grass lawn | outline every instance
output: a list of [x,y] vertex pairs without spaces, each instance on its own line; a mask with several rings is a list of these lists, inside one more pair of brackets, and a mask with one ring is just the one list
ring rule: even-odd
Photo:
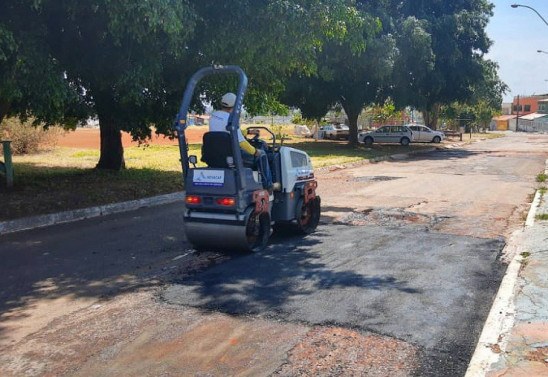
[[[182,190],[181,166],[179,160],[179,149],[174,146],[158,146],[152,145],[147,147],[131,147],[125,149],[126,169],[120,172],[99,171],[94,169],[99,157],[99,151],[84,149],[58,148],[51,151],[37,154],[13,157],[15,175],[14,190],[6,191],[4,182],[0,183],[0,221],[4,220],[81,208],[143,198]],[[396,145],[374,145],[373,148],[351,147],[345,142],[317,141],[295,138],[285,144],[306,151],[311,157],[315,168],[341,164],[414,150],[418,150],[432,148],[432,144],[413,144],[408,147]],[[189,154],[200,155],[200,145],[196,144],[190,146]]]

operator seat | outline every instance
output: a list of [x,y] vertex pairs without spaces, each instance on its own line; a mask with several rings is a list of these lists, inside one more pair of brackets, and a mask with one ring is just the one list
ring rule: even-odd
[[233,157],[230,134],[226,132],[218,131],[216,132],[208,132],[204,134],[203,139],[201,161],[205,162],[209,167],[216,168],[227,168],[234,167],[227,164],[227,157]]

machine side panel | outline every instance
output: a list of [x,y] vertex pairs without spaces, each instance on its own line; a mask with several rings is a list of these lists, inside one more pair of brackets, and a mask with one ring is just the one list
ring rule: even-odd
[[280,193],[275,195],[275,205],[272,206],[272,212],[271,217],[272,221],[291,221],[295,219],[295,206],[299,196],[293,195],[290,193]]

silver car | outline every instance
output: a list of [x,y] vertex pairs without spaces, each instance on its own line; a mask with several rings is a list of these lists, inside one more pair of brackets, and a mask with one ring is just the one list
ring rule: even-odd
[[349,136],[349,127],[345,125],[335,124],[331,124],[323,127],[323,129],[325,132],[324,136],[325,138],[333,140],[338,139],[344,139],[348,140]]
[[374,143],[399,143],[405,146],[409,145],[412,139],[412,133],[411,129],[407,126],[386,125],[381,127],[374,131],[368,132],[362,132],[358,134],[358,141],[366,145],[370,145]]
[[423,125],[413,124],[406,125],[412,130],[413,134],[412,141],[415,142],[426,142],[439,143],[443,140],[445,136],[443,132],[433,130],[428,127]]

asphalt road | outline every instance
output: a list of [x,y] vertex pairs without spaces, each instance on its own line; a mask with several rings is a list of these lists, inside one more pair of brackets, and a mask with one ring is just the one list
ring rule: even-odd
[[419,226],[388,227],[366,226],[325,225],[310,237],[289,239],[285,236],[276,237],[274,244],[265,251],[226,262],[167,288],[163,297],[170,303],[197,307],[239,315],[259,315],[287,321],[318,325],[333,325],[352,328],[390,336],[420,345],[424,351],[421,375],[458,375],[463,374],[476,342],[482,324],[498,287],[504,268],[498,258],[504,244],[501,240],[481,239],[470,237],[433,233]]
[[[521,223],[528,197],[536,185],[534,179],[548,156],[546,135],[512,135],[505,138],[409,158],[319,174],[324,216],[317,232],[305,238],[277,234],[265,251],[252,255],[194,253],[183,237],[181,204],[168,205],[0,237],[0,375],[75,374],[79,369],[83,375],[140,375],[177,374],[183,364],[189,374],[221,375],[245,373],[295,375],[295,356],[321,328],[352,329],[352,337],[379,335],[367,348],[395,339],[400,348],[377,353],[379,361],[375,370],[369,357],[359,370],[354,359],[332,361],[336,369],[323,369],[317,374],[343,374],[365,369],[375,375],[463,375],[505,267],[500,258],[506,236]],[[344,339],[334,342],[333,347],[353,356],[363,339],[351,348],[344,348]],[[406,343],[418,349],[418,361],[405,358],[413,353],[397,354]],[[227,327],[234,330],[220,353],[218,337]],[[192,352],[193,342],[216,340],[200,353]],[[396,354],[396,368],[387,372],[378,365],[389,365]],[[151,291],[158,300],[142,297],[142,291]],[[153,340],[143,341],[138,335],[147,333]],[[314,374],[314,362],[308,363],[308,374]],[[204,329],[190,337],[189,332],[197,328]],[[170,352],[163,348],[169,340]]]

